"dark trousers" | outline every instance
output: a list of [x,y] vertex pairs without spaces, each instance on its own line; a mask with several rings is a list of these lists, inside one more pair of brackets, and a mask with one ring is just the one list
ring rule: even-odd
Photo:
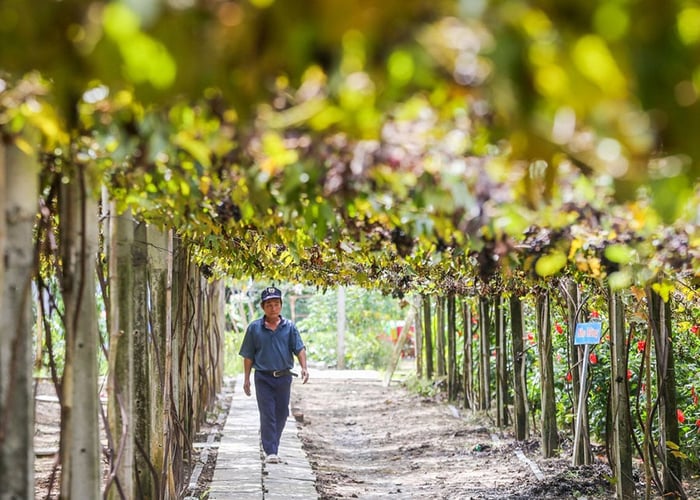
[[288,375],[276,378],[271,375],[260,373],[256,371],[254,375],[256,397],[260,419],[261,438],[263,449],[266,455],[277,454],[281,436],[288,418],[292,376]]

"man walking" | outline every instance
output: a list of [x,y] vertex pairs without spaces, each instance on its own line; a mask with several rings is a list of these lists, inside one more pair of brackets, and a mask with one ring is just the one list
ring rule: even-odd
[[246,395],[251,396],[250,375],[253,368],[257,402],[260,418],[261,440],[266,463],[280,463],[278,452],[280,439],[288,417],[292,378],[295,354],[300,364],[302,382],[307,383],[309,375],[307,369],[306,350],[295,324],[281,316],[282,294],[277,287],[266,287],[261,294],[261,307],[264,313],[262,317],[251,322],[247,328],[239,353],[244,359],[244,381],[243,388]]

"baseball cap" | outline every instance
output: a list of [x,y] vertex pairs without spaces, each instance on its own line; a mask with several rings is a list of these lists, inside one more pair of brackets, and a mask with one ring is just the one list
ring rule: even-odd
[[261,303],[265,302],[266,300],[278,298],[278,299],[282,299],[282,292],[278,288],[274,287],[267,287],[262,291],[261,298]]

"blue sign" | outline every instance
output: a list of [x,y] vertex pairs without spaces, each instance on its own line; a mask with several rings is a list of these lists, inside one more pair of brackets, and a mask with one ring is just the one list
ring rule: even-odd
[[575,345],[596,344],[600,341],[602,330],[602,323],[598,321],[599,322],[578,323],[576,326],[574,343]]

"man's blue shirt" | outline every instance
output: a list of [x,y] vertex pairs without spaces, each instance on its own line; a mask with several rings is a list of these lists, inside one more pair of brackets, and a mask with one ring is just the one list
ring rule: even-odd
[[274,331],[266,327],[264,316],[251,322],[246,331],[239,353],[244,358],[252,359],[254,369],[262,371],[270,371],[290,369],[294,366],[293,356],[299,353],[304,347],[301,337],[295,325],[290,321],[280,316],[280,322]]

